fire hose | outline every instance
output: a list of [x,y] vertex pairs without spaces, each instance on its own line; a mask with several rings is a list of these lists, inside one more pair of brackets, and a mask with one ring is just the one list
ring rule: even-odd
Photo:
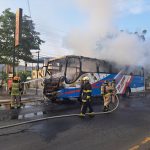
[[[46,117],[38,119],[30,120],[31,121],[26,121],[22,122],[9,125],[1,126],[0,125],[0,129],[4,129],[14,127],[23,125],[27,124],[34,123],[47,120],[52,119],[63,118],[72,117],[76,116],[79,117],[79,114],[68,114],[66,115],[62,115],[54,116]],[[119,99],[117,95],[115,95],[116,99],[116,106],[111,110],[104,112],[94,112],[93,115],[98,115],[111,113],[117,109],[119,105]],[[86,113],[86,115],[89,115],[89,113]]]

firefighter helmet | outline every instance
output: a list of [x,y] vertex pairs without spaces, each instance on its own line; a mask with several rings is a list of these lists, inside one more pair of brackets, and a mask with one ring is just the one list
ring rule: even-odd
[[16,76],[12,79],[15,80],[19,81],[20,79],[20,77]]
[[107,85],[108,83],[107,79],[106,81],[105,79],[104,84]]
[[83,76],[83,81],[89,81],[89,77],[85,76],[84,78]]
[[114,78],[112,81],[112,83],[115,83],[116,82]]

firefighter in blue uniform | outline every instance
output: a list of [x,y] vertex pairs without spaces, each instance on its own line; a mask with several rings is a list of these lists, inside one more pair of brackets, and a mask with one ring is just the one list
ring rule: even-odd
[[82,103],[80,116],[83,117],[84,117],[88,107],[89,110],[88,116],[89,114],[89,116],[93,116],[94,114],[93,113],[93,109],[91,105],[91,99],[92,87],[89,81],[89,77],[84,77],[83,80],[84,82],[82,86],[82,94],[81,92],[82,98]]

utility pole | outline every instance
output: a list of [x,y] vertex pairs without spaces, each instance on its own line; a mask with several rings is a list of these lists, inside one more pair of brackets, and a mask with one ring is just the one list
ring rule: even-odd
[[15,41],[14,39],[14,44],[13,59],[13,76],[14,78],[15,70],[15,58],[16,48],[19,47],[19,46],[21,42],[21,32],[22,26],[21,28],[22,24],[22,10],[23,9],[19,8],[16,13],[16,22],[14,32],[14,37]]
[[15,75],[15,48],[14,46],[13,55],[13,78]]
[[39,51],[36,53],[38,53],[38,57],[37,66],[37,78],[38,78],[39,66]]
[[36,95],[38,95],[38,80],[39,68],[39,51],[35,52],[38,53],[37,66],[37,75],[36,88]]

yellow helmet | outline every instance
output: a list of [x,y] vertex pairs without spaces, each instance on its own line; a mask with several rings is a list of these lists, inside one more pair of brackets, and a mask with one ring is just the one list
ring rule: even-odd
[[85,76],[84,78],[83,76],[83,81],[89,81],[89,77]]
[[106,79],[104,82],[105,85],[108,85],[108,81]]
[[19,81],[20,79],[20,77],[16,76],[12,79],[15,80]]
[[113,78],[112,83],[115,83],[117,81],[114,79]]

